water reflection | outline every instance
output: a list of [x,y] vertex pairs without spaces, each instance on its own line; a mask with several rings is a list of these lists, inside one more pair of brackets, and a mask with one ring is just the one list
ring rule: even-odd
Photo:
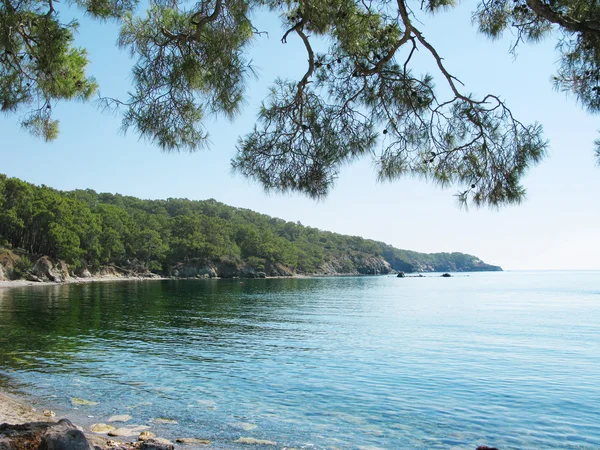
[[[491,443],[502,448],[600,448],[600,428],[597,423],[600,400],[600,340],[592,338],[599,335],[600,305],[590,291],[593,280],[577,275],[577,280],[537,274],[533,277],[483,274],[467,278],[443,279],[346,278],[316,279],[163,281],[98,283],[0,290],[0,376],[48,402],[60,412],[104,420],[112,414],[126,413],[169,438],[183,435],[214,439],[218,448],[238,448],[234,441],[243,436],[277,441],[280,446],[413,448],[470,448]],[[71,396],[99,402],[74,411]],[[176,418],[177,424],[157,424],[153,418]]]

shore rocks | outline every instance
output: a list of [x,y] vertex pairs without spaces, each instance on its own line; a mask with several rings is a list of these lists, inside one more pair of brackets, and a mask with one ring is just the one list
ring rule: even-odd
[[76,428],[71,422],[66,419],[62,419],[58,423],[42,422],[32,422],[20,425],[14,425],[4,424],[0,425],[0,450],[12,450],[16,449],[39,450],[95,450],[89,442],[82,431]]
[[31,270],[31,274],[45,281],[63,282],[70,278],[67,264],[62,261],[59,261],[55,263],[47,256],[43,256],[35,262]]

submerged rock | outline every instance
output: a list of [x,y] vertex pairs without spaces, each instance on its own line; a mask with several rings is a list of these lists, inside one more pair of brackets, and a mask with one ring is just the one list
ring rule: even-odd
[[178,438],[177,440],[176,438],[176,443],[179,443],[187,445],[210,445],[211,441],[207,439],[187,438]]
[[73,397],[72,396],[71,401],[71,402],[73,406],[94,406],[99,404],[97,402],[89,401],[84,399]]
[[238,443],[252,445],[269,445],[273,446],[277,445],[276,442],[275,442],[268,440],[257,439],[249,437],[241,437],[233,442]]
[[98,424],[93,424],[90,429],[92,432],[97,433],[105,434],[111,431],[117,429],[113,426],[102,423],[96,423]]
[[113,415],[115,416],[111,416],[108,420],[108,422],[126,422],[130,420],[131,420],[132,417],[129,415]]
[[176,420],[167,418],[156,418],[151,421],[158,424],[176,424],[178,423]]
[[259,427],[255,424],[243,422],[236,422],[238,423],[233,423],[229,425],[234,428],[239,429],[246,431],[250,431]]
[[216,409],[216,405],[214,401],[212,400],[197,400],[197,404],[201,406],[205,407],[212,410]]
[[118,437],[128,437],[136,435],[138,432],[138,430],[136,430],[128,428],[118,428],[116,429],[110,430],[108,433],[109,436]]

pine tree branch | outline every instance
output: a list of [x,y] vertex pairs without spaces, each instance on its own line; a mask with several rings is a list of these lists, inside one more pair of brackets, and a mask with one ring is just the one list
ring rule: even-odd
[[597,34],[600,34],[600,22],[596,20],[586,20],[580,21],[569,16],[555,11],[547,4],[540,0],[526,0],[527,5],[538,15],[553,23],[557,24],[568,30],[576,32],[589,32]]

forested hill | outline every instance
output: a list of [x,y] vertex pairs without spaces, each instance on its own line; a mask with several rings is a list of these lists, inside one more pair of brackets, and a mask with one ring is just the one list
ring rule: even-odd
[[3,255],[20,255],[20,261],[3,272],[12,271],[11,277],[23,276],[36,259],[43,256],[66,262],[71,272],[78,273],[92,271],[108,265],[138,272],[152,272],[176,276],[259,276],[305,274],[378,274],[400,271],[477,271],[502,269],[484,263],[476,257],[459,253],[424,254],[395,248],[380,242],[324,231],[223,204],[214,200],[194,201],[183,199],[147,200],[112,194],[99,194],[91,190],[62,192],[45,186],[40,187],[0,174],[0,247],[4,248]]

